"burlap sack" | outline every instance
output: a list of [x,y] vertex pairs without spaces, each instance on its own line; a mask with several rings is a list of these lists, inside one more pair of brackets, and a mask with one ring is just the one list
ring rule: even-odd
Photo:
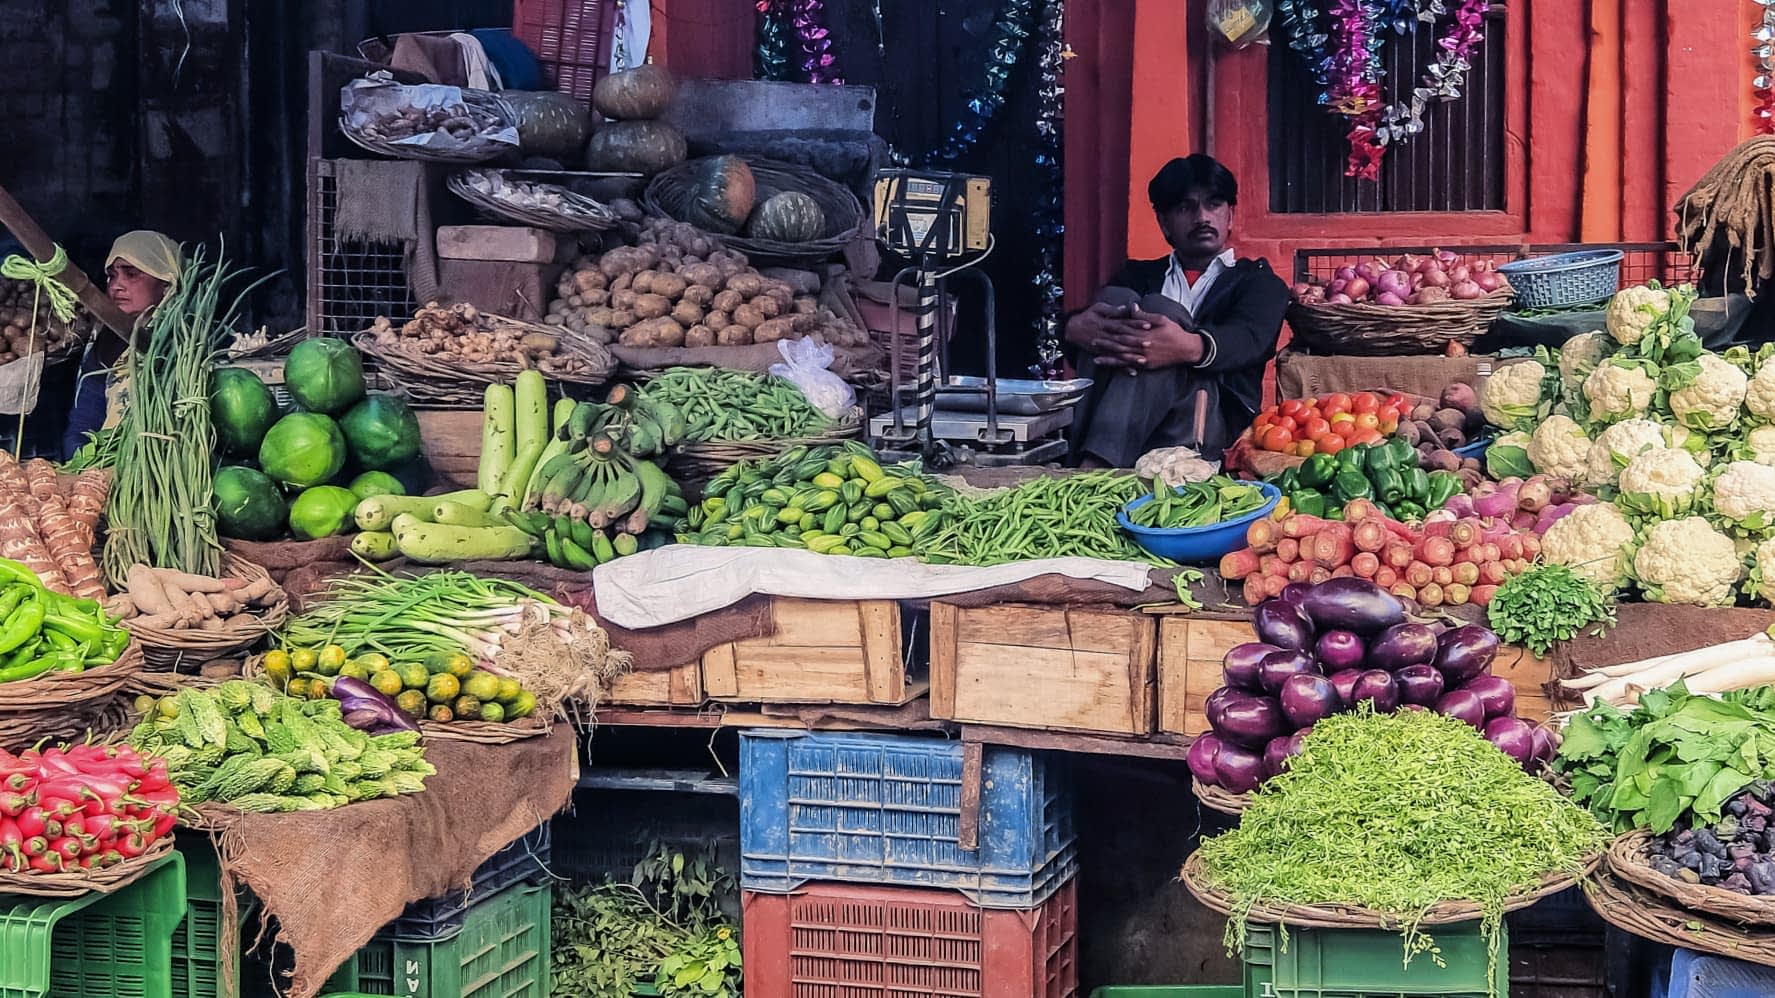
[[[294,970],[286,992],[289,998],[314,998],[330,975],[410,903],[471,886],[473,871],[497,852],[566,806],[577,779],[576,735],[565,725],[548,735],[496,746],[457,741],[428,742],[426,756],[437,769],[424,793],[357,803],[336,810],[235,816],[216,835],[225,878],[222,952],[236,945],[235,887],[245,884],[278,924],[278,939],[294,953]],[[234,994],[237,985],[230,973],[222,991]]]
[[311,541],[285,541],[257,542],[226,538],[223,542],[224,548],[264,568],[281,586],[293,571],[306,568],[312,575],[337,574],[350,570],[361,565],[350,552],[351,536],[344,535]]
[[1556,676],[1569,678],[1591,669],[1684,652],[1754,636],[1775,624],[1775,611],[1749,608],[1706,608],[1680,605],[1625,603],[1617,605],[1617,624],[1598,638],[1587,630],[1555,649]]

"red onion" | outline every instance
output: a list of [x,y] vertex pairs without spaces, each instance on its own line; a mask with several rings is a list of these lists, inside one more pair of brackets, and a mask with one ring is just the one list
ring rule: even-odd
[[1356,266],[1356,275],[1367,281],[1372,282],[1377,278],[1383,267],[1373,262],[1364,262]]
[[1473,278],[1473,282],[1484,291],[1488,293],[1495,292],[1505,285],[1505,280],[1502,275],[1492,271],[1486,271],[1476,274]]
[[1398,306],[1406,304],[1406,300],[1395,293],[1389,292],[1383,292],[1376,295],[1374,300],[1376,305],[1391,306]]
[[1455,253],[1438,249],[1434,253],[1435,259],[1445,267],[1450,266],[1458,262],[1460,258]]
[[1303,297],[1308,294],[1313,286],[1305,282],[1299,282],[1291,285],[1291,294],[1297,299]]
[[1410,275],[1401,270],[1388,270],[1379,275],[1374,284],[1374,288],[1377,294],[1391,294],[1401,298],[1410,293],[1411,285]]
[[1479,285],[1470,280],[1462,280],[1454,283],[1449,290],[1450,296],[1457,300],[1470,300],[1482,298],[1487,294]]
[[1409,272],[1414,272],[1418,270],[1425,258],[1410,254],[1406,254],[1401,256],[1395,264],[1395,268],[1401,270]]
[[1447,301],[1450,297],[1446,287],[1432,286],[1427,283],[1412,296],[1418,304],[1427,304]]
[[1371,288],[1370,281],[1362,277],[1357,277],[1347,281],[1343,290],[1348,295],[1354,300],[1360,300],[1365,298],[1369,295]]
[[1344,292],[1349,280],[1341,277],[1332,281],[1327,285],[1325,290],[1328,295],[1336,295]]
[[1446,288],[1452,283],[1446,272],[1433,264],[1430,268],[1425,270],[1421,275],[1421,287]]
[[1353,300],[1349,295],[1341,293],[1337,293],[1328,296],[1326,300],[1328,304],[1352,304]]
[[1349,266],[1339,268],[1335,273],[1334,277],[1340,280],[1348,280],[1357,276],[1356,268]]
[[1451,282],[1458,283],[1471,279],[1471,269],[1464,265],[1459,265],[1449,268],[1447,272]]

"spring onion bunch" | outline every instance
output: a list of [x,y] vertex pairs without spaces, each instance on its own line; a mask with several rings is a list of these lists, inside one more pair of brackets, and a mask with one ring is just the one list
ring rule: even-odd
[[483,661],[494,659],[507,637],[521,631],[528,620],[546,619],[562,640],[573,641],[576,627],[582,631],[593,626],[584,617],[575,625],[573,610],[540,593],[512,581],[482,578],[462,571],[442,571],[416,576],[397,576],[382,572],[349,575],[331,580],[308,610],[285,625],[284,641],[294,648],[338,644],[351,656],[376,650],[398,662],[432,653],[465,653]]

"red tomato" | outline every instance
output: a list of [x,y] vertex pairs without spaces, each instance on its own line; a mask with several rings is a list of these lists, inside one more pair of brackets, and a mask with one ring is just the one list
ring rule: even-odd
[[1374,413],[1379,409],[1380,401],[1373,393],[1361,392],[1352,396],[1351,403],[1351,410],[1357,414]]
[[1276,418],[1272,423],[1273,426],[1281,427],[1291,433],[1298,429],[1300,424],[1292,417],[1283,415]]
[[1395,413],[1389,412],[1380,418],[1379,429],[1382,434],[1386,436],[1390,436],[1396,433],[1400,422],[1400,417]]
[[1334,408],[1343,411],[1349,411],[1353,400],[1349,394],[1341,392],[1335,392],[1325,397],[1322,408],[1329,410]]
[[1282,452],[1293,443],[1293,437],[1289,430],[1280,426],[1270,426],[1264,430],[1261,439],[1261,446],[1266,450],[1274,452]]
[[1354,417],[1355,424],[1358,428],[1365,429],[1377,429],[1379,425],[1379,418],[1374,412],[1359,412]]
[[1347,445],[1345,440],[1340,434],[1332,433],[1324,436],[1316,441],[1316,445],[1318,453],[1335,454],[1341,451]]
[[1253,421],[1254,436],[1259,435],[1262,429],[1272,424],[1276,415],[1272,411],[1266,410],[1258,415]]
[[1288,400],[1281,403],[1279,409],[1281,415],[1292,417],[1297,417],[1304,407],[1304,404],[1298,400]]
[[1386,404],[1397,411],[1404,413],[1413,407],[1403,394],[1399,393],[1392,393],[1386,397]]
[[1306,396],[1299,400],[1308,408],[1316,407],[1318,404],[1318,400],[1316,396]]
[[[1355,415],[1346,411],[1340,411],[1328,414],[1328,420],[1334,432],[1341,432],[1354,422]],[[1341,423],[1343,429],[1339,428]]]
[[1319,417],[1307,418],[1302,425],[1305,433],[1309,438],[1316,440],[1330,431],[1329,421]]
[[1370,428],[1359,428],[1349,439],[1349,443],[1353,445],[1372,445],[1382,443],[1382,438],[1377,430]]

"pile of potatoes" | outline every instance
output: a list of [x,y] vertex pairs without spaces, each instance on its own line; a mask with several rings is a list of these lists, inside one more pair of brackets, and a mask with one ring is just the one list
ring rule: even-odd
[[595,259],[581,257],[562,277],[545,321],[583,334],[602,343],[618,342],[628,347],[682,347],[741,346],[816,335],[833,345],[863,345],[867,334],[808,295],[797,295],[789,283],[766,277],[750,266],[744,254],[728,249],[693,225],[655,218],[642,227],[637,245],[613,248]]
[[[34,352],[54,351],[58,354],[67,354],[85,342],[91,333],[93,321],[84,310],[77,310],[73,319],[65,324],[52,313],[47,297],[40,297],[31,282],[0,278],[0,364],[9,363]],[[35,304],[36,333],[33,342],[31,331]]]

